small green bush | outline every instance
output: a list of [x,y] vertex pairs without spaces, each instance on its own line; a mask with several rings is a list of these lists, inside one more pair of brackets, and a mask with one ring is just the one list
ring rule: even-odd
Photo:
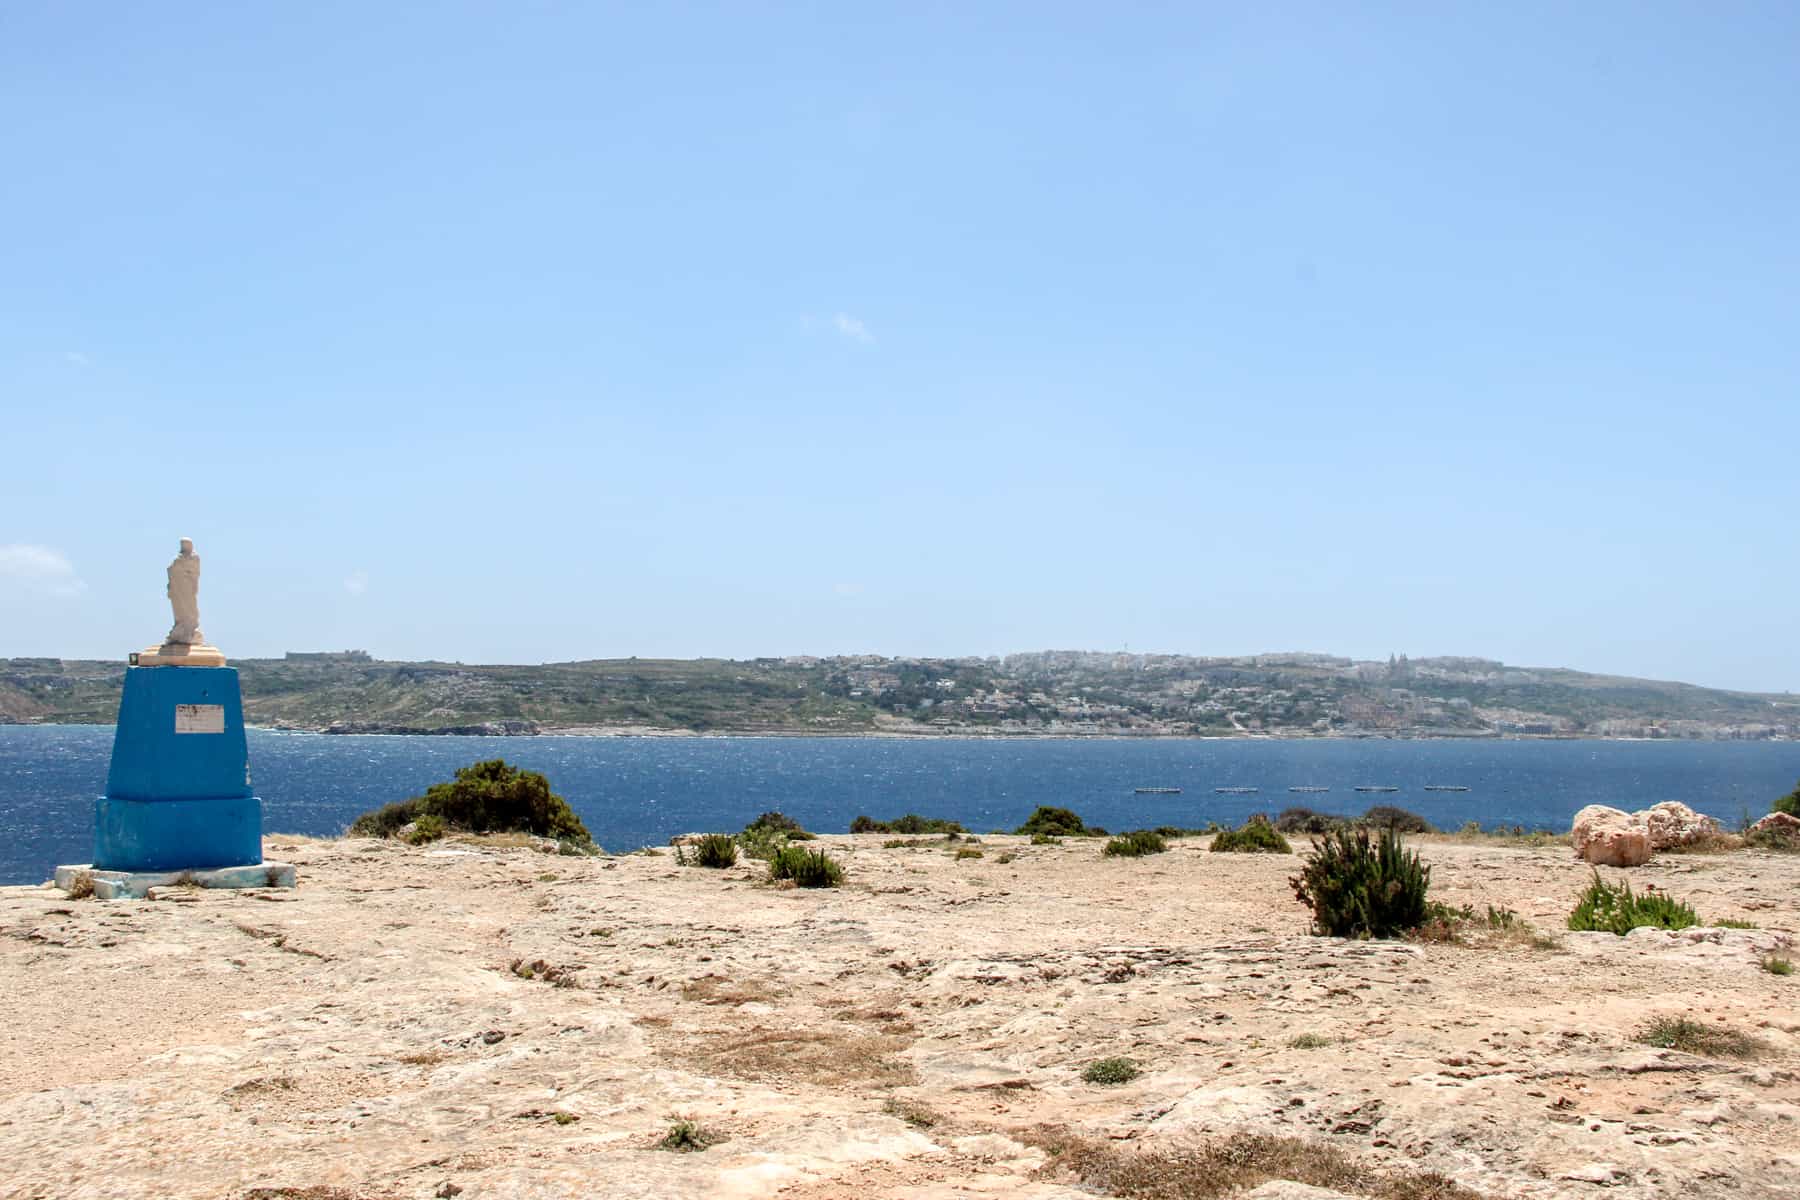
[[1141,1070],[1134,1060],[1122,1056],[1098,1060],[1090,1064],[1082,1071],[1082,1079],[1089,1083],[1109,1086],[1123,1084],[1135,1079],[1141,1074]]
[[1062,838],[1039,832],[1031,835],[1030,840],[1030,845],[1062,845]]
[[1723,918],[1715,920],[1712,924],[1716,927],[1749,930],[1761,928],[1755,922],[1734,918]]
[[1787,976],[1794,973],[1794,965],[1791,959],[1777,955],[1769,955],[1762,959],[1760,965],[1768,973],[1779,976]]
[[404,838],[411,845],[423,845],[442,838],[447,834],[447,828],[442,818],[433,813],[425,813],[412,822],[413,829]]
[[1103,848],[1103,855],[1110,857],[1138,857],[1167,851],[1167,845],[1163,837],[1151,830],[1137,830],[1110,839]]
[[1282,811],[1275,820],[1274,824],[1277,831],[1287,834],[1324,834],[1349,823],[1345,818],[1319,812],[1303,807],[1290,807]]
[[800,887],[836,887],[843,881],[843,868],[822,851],[812,851],[790,846],[779,850],[769,861],[769,877],[774,880],[791,879]]
[[403,826],[433,816],[448,828],[473,832],[516,832],[587,843],[593,839],[563,798],[552,792],[545,775],[511,766],[498,758],[457,769],[453,781],[431,785],[423,796],[397,802],[358,817],[348,830],[352,836],[391,837]]
[[1332,1044],[1334,1040],[1315,1033],[1304,1033],[1293,1038],[1287,1043],[1290,1048],[1297,1049],[1320,1049]]
[[679,1153],[703,1151],[725,1139],[692,1120],[681,1119],[675,1121],[666,1133],[656,1144],[656,1149]]
[[1652,891],[1640,896],[1634,895],[1628,881],[1617,887],[1607,884],[1595,869],[1592,882],[1581,895],[1567,922],[1569,930],[1609,932],[1622,936],[1638,926],[1675,930],[1698,925],[1699,919],[1693,908],[1664,894]]
[[691,862],[697,866],[716,869],[728,868],[737,862],[738,850],[733,836],[721,834],[706,834],[692,844],[693,856]]
[[1382,829],[1374,839],[1368,829],[1335,830],[1317,842],[1303,863],[1300,875],[1289,879],[1298,900],[1313,910],[1316,933],[1327,936],[1388,938],[1417,928],[1425,921],[1430,868],[1423,866],[1416,852],[1405,849],[1399,835],[1391,828]]
[[969,847],[960,847],[953,853],[956,860],[976,859],[984,857],[984,853],[981,849]]
[[891,821],[877,821],[865,815],[859,815],[851,822],[850,833],[944,834],[968,832],[961,823],[939,818],[928,818],[909,813]]
[[1265,816],[1253,816],[1241,829],[1223,831],[1215,836],[1209,849],[1214,852],[1267,853],[1292,854],[1292,848],[1288,841],[1271,825]]
[[804,835],[808,832],[795,820],[778,811],[769,811],[763,813],[746,826],[745,833],[759,830],[779,833],[798,840],[806,840],[799,835]]
[[1052,806],[1038,806],[1022,825],[1014,832],[1020,835],[1071,836],[1082,836],[1091,832],[1081,818],[1069,809]]
[[1774,801],[1771,811],[1800,817],[1800,785],[1797,785],[1794,791]]
[[1376,805],[1367,810],[1359,822],[1372,828],[1393,830],[1399,833],[1420,834],[1433,832],[1433,827],[1422,816],[1394,806],[1386,805]]

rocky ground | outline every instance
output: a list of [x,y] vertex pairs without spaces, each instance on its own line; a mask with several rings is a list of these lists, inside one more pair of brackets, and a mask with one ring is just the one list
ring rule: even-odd
[[[720,872],[678,865],[671,855],[571,859],[503,843],[434,846],[270,838],[269,855],[300,865],[296,892],[173,892],[153,901],[73,901],[48,888],[0,888],[0,1196],[76,1198],[690,1197],[901,1198],[1207,1195],[1330,1196],[1268,1181],[1289,1178],[1377,1197],[1770,1197],[1800,1195],[1800,979],[1763,969],[1800,922],[1800,857],[1755,852],[1660,857],[1628,875],[1692,901],[1705,919],[1736,918],[1761,927],[1615,936],[1561,931],[1574,895],[1590,876],[1567,849],[1423,839],[1439,900],[1512,908],[1544,934],[1475,932],[1466,942],[1350,942],[1312,937],[1286,883],[1294,857],[1210,854],[1201,838],[1145,860],[1104,860],[1092,840],[1043,847],[991,836],[965,859],[937,838],[898,848],[870,836],[821,839],[849,872],[835,891],[772,886],[753,860]],[[1741,1058],[1656,1049],[1633,1039],[1649,1020],[1690,1016],[1749,1036]],[[1143,1073],[1112,1086],[1083,1081],[1083,1068],[1109,1056],[1134,1059]],[[687,1153],[658,1147],[679,1123],[711,1146]]]

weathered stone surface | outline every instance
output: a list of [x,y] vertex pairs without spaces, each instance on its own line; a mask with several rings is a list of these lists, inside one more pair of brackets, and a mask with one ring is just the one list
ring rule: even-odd
[[1647,829],[1652,849],[1661,850],[1694,843],[1719,832],[1718,822],[1680,802],[1664,801],[1633,815],[1642,819]]
[[1346,1193],[1287,1180],[1279,1180],[1266,1183],[1242,1194],[1242,1200],[1361,1200]]
[[1779,812],[1773,812],[1757,820],[1751,827],[1752,832],[1782,834],[1790,836],[1800,836],[1800,819],[1790,814]]
[[[296,891],[180,891],[180,903],[76,901],[51,888],[0,888],[0,1141],[7,1153],[0,1195],[136,1200],[242,1200],[251,1194],[612,1200],[1072,1200],[1104,1190],[1045,1149],[1045,1132],[1061,1127],[1103,1152],[1172,1154],[1240,1136],[1301,1138],[1375,1171],[1443,1173],[1483,1198],[1514,1200],[1771,1200],[1800,1195],[1800,1031],[1792,981],[1760,968],[1800,924],[1800,856],[1754,853],[1652,861],[1633,880],[1693,901],[1707,919],[1752,918],[1763,928],[1570,935],[1560,928],[1592,870],[1566,852],[1416,837],[1443,904],[1511,908],[1557,944],[1475,928],[1464,945],[1318,939],[1287,884],[1294,857],[1209,855],[1202,839],[1177,839],[1169,853],[1123,864],[1082,838],[1051,847],[986,836],[986,859],[957,861],[942,845],[884,849],[884,834],[812,842],[846,864],[848,886],[819,892],[769,888],[755,859],[718,872],[679,867],[673,855],[551,859],[508,839],[414,846],[384,840],[316,841],[269,835],[267,852],[301,867]],[[1635,1041],[1647,1020],[1683,1014],[1757,1038],[1754,1060],[1711,1059]],[[652,1149],[680,1117],[726,1138],[698,1154]],[[1085,1083],[1082,1068],[1113,1055],[1134,1058],[1143,1074],[1117,1087]]]
[[1571,842],[1578,857],[1591,864],[1621,867],[1641,865],[1651,858],[1652,848],[1648,827],[1634,816],[1619,809],[1601,805],[1588,805],[1577,813],[1571,826]]

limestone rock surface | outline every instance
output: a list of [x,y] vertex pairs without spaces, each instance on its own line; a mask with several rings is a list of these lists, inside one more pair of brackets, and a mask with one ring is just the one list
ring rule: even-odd
[[1571,827],[1571,842],[1578,857],[1591,864],[1619,867],[1638,866],[1650,860],[1652,845],[1648,825],[1633,814],[1609,806],[1588,805],[1576,814]]
[[[1509,1200],[1773,1200],[1800,1195],[1800,1029],[1793,981],[1762,969],[1800,929],[1800,856],[1753,853],[1664,857],[1638,868],[1633,881],[1691,901],[1706,919],[1752,919],[1760,928],[1570,934],[1561,927],[1592,869],[1562,848],[1409,837],[1431,868],[1432,898],[1450,906],[1509,908],[1538,931],[1469,929],[1464,944],[1315,938],[1287,883],[1293,855],[1210,855],[1205,838],[1174,838],[1168,853],[1120,862],[1089,838],[1038,847],[1012,836],[983,837],[984,859],[958,860],[942,840],[871,834],[813,841],[846,867],[842,889],[774,888],[753,858],[719,871],[680,866],[673,856],[551,857],[516,839],[449,839],[428,845],[268,836],[267,851],[300,867],[297,891],[194,892],[177,902],[71,900],[46,887],[0,887],[0,1198],[74,1200],[516,1200],[1067,1200],[1106,1195],[1106,1171],[1145,1153],[1173,1163],[1210,1145],[1238,1152],[1277,1140],[1347,1169],[1308,1175],[1292,1153],[1241,1184],[1260,1198],[1325,1199],[1305,1187],[1393,1195],[1349,1178],[1410,1180],[1411,1194]],[[1756,1039],[1756,1056],[1741,1060],[1649,1046],[1637,1038],[1657,1016],[1688,1016]],[[1087,1083],[1083,1068],[1109,1056],[1132,1058],[1141,1074],[1122,1085]],[[658,1148],[679,1120],[695,1123],[711,1144],[688,1154]]]
[[1653,851],[1693,844],[1719,832],[1718,822],[1681,802],[1663,801],[1633,816],[1643,818]]
[[1751,825],[1752,832],[1783,834],[1789,836],[1800,835],[1800,819],[1790,814],[1781,812],[1771,812]]

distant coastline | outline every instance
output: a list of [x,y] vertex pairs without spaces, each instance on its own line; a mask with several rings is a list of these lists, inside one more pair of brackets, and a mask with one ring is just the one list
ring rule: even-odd
[[[1758,694],[1552,668],[1526,668],[1470,657],[1361,661],[1308,652],[1226,657],[1051,651],[986,658],[931,659],[864,656],[680,660],[615,659],[522,666],[379,660],[362,650],[234,660],[242,682],[246,719],[255,727],[327,733],[450,736],[715,736],[928,738],[1481,739],[1800,740],[1800,700],[1789,694]],[[115,712],[126,667],[123,661],[0,658],[0,723],[109,723]]]

